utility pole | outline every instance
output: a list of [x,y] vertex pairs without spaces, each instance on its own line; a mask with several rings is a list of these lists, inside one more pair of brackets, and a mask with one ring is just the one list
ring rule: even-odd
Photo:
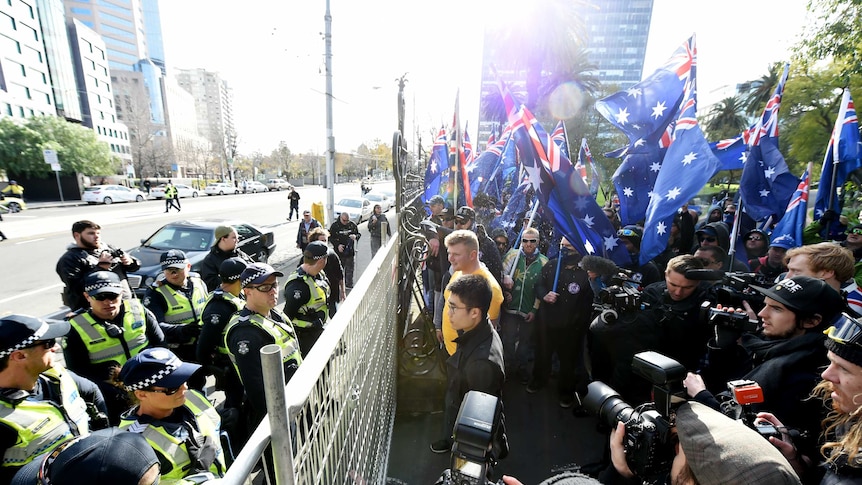
[[331,25],[330,0],[326,0],[325,25],[325,68],[326,90],[326,132],[327,142],[326,159],[327,185],[326,218],[326,226],[333,222],[334,212],[335,154],[335,143],[333,131],[333,126],[332,103],[333,98],[332,87],[332,38]]

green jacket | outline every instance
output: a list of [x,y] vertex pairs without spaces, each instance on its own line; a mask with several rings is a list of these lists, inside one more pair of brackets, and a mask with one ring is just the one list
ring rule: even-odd
[[510,313],[516,313],[523,316],[539,307],[536,302],[535,287],[541,276],[541,268],[547,263],[548,258],[537,251],[538,255],[527,268],[526,263],[526,258],[520,249],[511,249],[504,255],[503,270],[504,275],[510,274],[511,270],[517,259],[517,265],[512,276],[514,283],[511,290],[512,298],[508,303],[504,303],[504,310]]

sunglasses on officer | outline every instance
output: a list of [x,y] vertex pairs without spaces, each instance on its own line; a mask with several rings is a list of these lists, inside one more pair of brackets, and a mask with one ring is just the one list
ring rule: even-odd
[[92,298],[98,301],[112,300],[111,301],[118,299],[120,296],[119,294],[111,293],[98,293],[100,294],[93,295]]
[[824,331],[828,338],[838,343],[845,345],[854,345],[862,347],[862,324],[856,319],[851,317],[844,312],[836,318],[831,327]]
[[57,342],[57,338],[51,338],[53,339],[40,340],[21,348],[24,349],[29,349],[42,347],[46,350],[54,348]]

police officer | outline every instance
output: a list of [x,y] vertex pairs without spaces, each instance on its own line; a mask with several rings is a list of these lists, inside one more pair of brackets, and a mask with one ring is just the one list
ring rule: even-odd
[[220,415],[202,393],[188,388],[187,381],[200,369],[200,365],[184,362],[168,349],[152,348],[142,352],[125,363],[120,376],[126,390],[133,394],[139,404],[122,415],[120,428],[143,436],[156,452],[160,462],[162,483],[201,483],[206,479],[223,476],[226,467],[219,435],[221,423]]
[[353,288],[353,277],[355,262],[355,255],[358,241],[361,235],[356,224],[350,220],[348,212],[342,212],[337,220],[333,222],[329,229],[330,234],[330,238],[336,253],[341,260],[344,269],[345,277],[345,285],[347,289]]
[[[196,273],[190,272],[191,266],[184,251],[173,249],[163,253],[160,258],[160,264],[165,278],[147,290],[143,302],[146,307],[151,310],[165,333],[167,346],[183,358],[193,361],[196,353],[196,339],[200,331],[200,317],[208,296],[205,284]],[[192,385],[197,389],[198,382],[193,381]]]
[[243,388],[227,355],[228,351],[224,345],[224,331],[232,316],[246,305],[241,293],[240,276],[247,266],[246,262],[239,258],[230,258],[222,262],[219,272],[222,284],[209,297],[203,309],[201,320],[201,331],[197,346],[197,361],[209,369],[216,379],[216,388],[225,391],[224,408],[240,408],[243,396]]
[[165,213],[168,213],[171,207],[176,208],[178,212],[181,211],[181,206],[180,208],[179,201],[178,192],[175,186],[174,186],[169,179],[166,185],[164,194],[165,200]]
[[49,323],[33,316],[14,314],[0,318],[0,402],[0,452],[2,456],[0,467],[0,483],[9,483],[16,470],[40,454],[55,449],[64,442],[77,436],[87,435],[91,429],[88,407],[102,413],[107,412],[101,392],[95,384],[53,363],[57,338],[66,335],[70,329],[70,323],[63,321]]
[[294,272],[290,274],[284,287],[285,304],[283,310],[285,315],[290,318],[296,331],[303,356],[307,356],[313,346],[324,330],[328,317],[328,309],[327,302],[330,291],[329,283],[323,270],[327,263],[327,255],[328,249],[325,243],[319,241],[315,241],[308,244],[303,254],[303,262]]
[[289,319],[276,308],[278,301],[278,286],[277,277],[284,275],[265,263],[253,263],[244,270],[240,278],[247,305],[232,317],[225,332],[225,345],[242,383],[252,409],[248,416],[252,425],[258,424],[266,413],[266,404],[264,391],[261,361],[259,351],[264,345],[275,344],[281,348],[286,381],[291,378],[302,361],[302,357],[294,328]]
[[127,394],[117,381],[120,370],[125,362],[148,346],[163,346],[164,335],[154,315],[137,300],[121,300],[122,287],[118,275],[107,271],[98,271],[87,276],[85,280],[84,293],[90,305],[90,309],[79,313],[70,320],[72,330],[64,342],[64,356],[68,368],[96,383],[106,398],[110,423],[116,425],[119,421],[119,415],[131,405]]

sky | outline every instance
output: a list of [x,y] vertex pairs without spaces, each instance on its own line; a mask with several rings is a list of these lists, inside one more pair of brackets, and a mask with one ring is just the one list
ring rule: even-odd
[[[371,145],[377,140],[389,144],[396,127],[397,79],[405,75],[406,130],[409,144],[419,132],[426,147],[441,124],[450,125],[458,96],[461,120],[475,137],[478,120],[484,22],[500,22],[505,13],[517,12],[518,1],[510,0],[407,2],[392,0],[330,0],[332,35],[333,132],[337,152],[351,152],[364,143]],[[233,89],[235,118],[240,153],[270,152],[283,140],[293,153],[322,153],[326,150],[325,51],[324,39],[326,0],[287,1],[281,0],[160,0],[160,8],[167,64],[179,68],[202,68],[220,73]],[[718,87],[761,77],[772,62],[789,59],[788,51],[806,22],[805,0],[724,0],[720,3],[711,1],[655,0],[643,76],[655,71],[693,32],[697,37],[699,106],[715,100]]]

